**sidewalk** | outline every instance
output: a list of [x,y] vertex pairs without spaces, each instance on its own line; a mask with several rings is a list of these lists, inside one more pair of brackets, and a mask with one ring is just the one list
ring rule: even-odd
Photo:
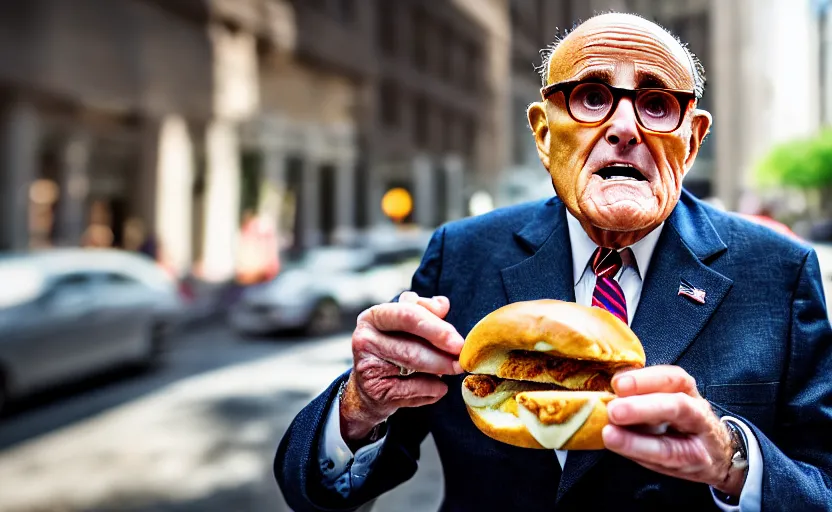
[[[158,511],[264,511],[287,510],[272,476],[272,458],[278,441],[296,412],[351,363],[348,337],[340,336],[297,347],[281,354],[182,380],[146,397],[83,422],[0,453],[0,512],[107,510]],[[428,471],[419,471],[421,477],[378,501],[376,511],[437,510],[441,477],[434,451],[428,449],[425,455]]]

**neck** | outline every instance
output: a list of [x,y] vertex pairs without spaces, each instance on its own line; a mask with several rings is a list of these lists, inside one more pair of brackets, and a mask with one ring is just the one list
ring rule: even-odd
[[619,250],[623,248],[631,246],[641,240],[656,228],[655,226],[635,231],[615,231],[605,230],[592,225],[585,221],[580,221],[582,227],[592,241],[599,246]]

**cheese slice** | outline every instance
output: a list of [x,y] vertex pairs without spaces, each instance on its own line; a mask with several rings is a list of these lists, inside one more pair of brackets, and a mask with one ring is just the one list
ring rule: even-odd
[[528,431],[536,441],[546,448],[555,449],[561,449],[564,444],[568,441],[587,420],[598,402],[598,397],[590,400],[569,419],[565,423],[559,424],[546,425],[541,422],[537,415],[522,405],[518,404],[518,418],[526,427]]

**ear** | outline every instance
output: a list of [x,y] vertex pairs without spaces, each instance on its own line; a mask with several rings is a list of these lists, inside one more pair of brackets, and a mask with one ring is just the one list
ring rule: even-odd
[[530,105],[527,111],[528,122],[533,133],[538,154],[541,161],[544,166],[548,171],[550,167],[550,157],[549,153],[550,147],[550,136],[549,125],[544,105],[538,101]]
[[702,143],[709,132],[712,122],[712,117],[710,113],[704,110],[696,109],[693,113],[693,117],[691,123],[691,132],[689,144],[689,153],[685,163],[686,170],[690,170],[697,156]]

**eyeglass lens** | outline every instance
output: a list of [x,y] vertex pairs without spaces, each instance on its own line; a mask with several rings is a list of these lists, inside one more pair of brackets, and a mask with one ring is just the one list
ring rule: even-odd
[[[645,129],[663,132],[673,131],[677,126],[681,115],[681,107],[676,97],[668,92],[655,90],[641,90],[636,93],[635,108],[638,117]],[[611,90],[603,84],[589,83],[576,86],[570,95],[569,102],[570,112],[577,121],[590,123],[599,122],[606,118],[615,105],[614,97]]]

